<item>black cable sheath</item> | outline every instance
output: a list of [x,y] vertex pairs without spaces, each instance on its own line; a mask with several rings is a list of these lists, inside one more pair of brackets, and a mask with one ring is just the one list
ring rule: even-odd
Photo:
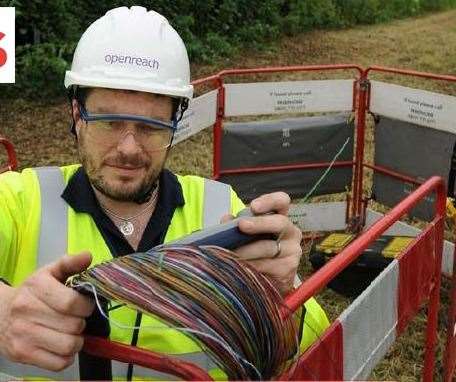
[[[136,327],[134,330],[131,343],[132,346],[136,346],[138,341],[139,333],[139,328],[141,324],[142,317],[142,313],[138,312],[136,317],[135,326]],[[128,366],[127,377],[127,381],[132,381],[133,373],[133,369],[134,365],[130,362]]]

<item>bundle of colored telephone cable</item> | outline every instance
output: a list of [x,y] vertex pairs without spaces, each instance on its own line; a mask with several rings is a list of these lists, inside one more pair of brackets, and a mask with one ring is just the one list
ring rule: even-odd
[[[298,354],[298,331],[291,314],[283,318],[283,310],[287,309],[279,292],[267,278],[233,253],[223,248],[211,246],[171,245],[152,249],[145,253],[135,253],[96,265],[71,280],[71,286],[92,293],[96,298],[126,305],[145,314],[154,316],[170,327],[183,332],[196,341],[218,367],[232,380],[267,380],[278,376],[293,364]],[[161,330],[145,327],[140,330]]]

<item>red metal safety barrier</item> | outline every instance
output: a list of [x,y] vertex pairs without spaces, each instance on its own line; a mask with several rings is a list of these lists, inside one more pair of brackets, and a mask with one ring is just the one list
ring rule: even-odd
[[[355,201],[361,199],[362,179],[359,179],[362,169],[364,151],[365,109],[366,105],[367,89],[361,85],[363,81],[362,75],[364,71],[360,66],[351,64],[343,64],[339,65],[319,65],[307,66],[273,67],[249,69],[234,69],[224,70],[215,75],[192,82],[195,87],[206,83],[215,83],[218,90],[218,95],[217,116],[213,131],[213,140],[214,144],[213,157],[213,178],[218,179],[223,175],[295,170],[300,169],[315,169],[328,167],[329,163],[296,162],[292,164],[267,166],[245,167],[236,169],[222,170],[221,165],[222,138],[223,130],[223,122],[226,116],[226,101],[225,78],[229,76],[243,76],[257,74],[297,72],[328,72],[353,70],[358,74],[354,79],[353,92],[352,111],[356,112],[356,145],[357,149],[353,161],[337,161],[332,165],[335,167],[348,167],[353,166],[354,170],[353,181],[353,195],[351,199]],[[352,208],[350,211],[357,221],[361,221],[361,210],[359,207],[360,203],[353,203]],[[357,101],[360,96],[363,102]],[[310,113],[313,110],[305,110]]]
[[450,307],[448,324],[447,329],[447,340],[445,352],[444,369],[444,382],[451,382],[456,376],[456,280],[456,249],[454,254],[453,273],[453,281],[452,290],[450,296]]
[[364,220],[362,216],[363,204],[362,206],[363,198],[363,169],[365,145],[366,116],[367,106],[368,89],[366,77],[366,74],[363,72],[358,83],[359,88],[358,91],[358,102],[357,125],[356,148],[356,154],[355,159],[356,165],[353,180],[353,192],[352,197],[353,199],[352,214],[353,219],[358,219],[353,222],[358,227],[354,226],[351,228],[357,231],[362,229],[362,223]]
[[[450,382],[452,378],[456,378],[456,327],[455,328],[456,314],[456,249],[453,255],[453,262],[452,285],[450,299],[450,312],[448,318],[447,338],[444,359],[444,374],[445,382]],[[444,82],[456,84],[456,76],[444,75],[439,75],[431,73],[421,72],[410,70],[404,70],[378,66],[372,66],[365,70],[363,77],[369,80],[369,73],[385,73],[424,79],[428,80]],[[407,174],[403,174],[381,166],[363,163],[363,168],[369,168],[383,174],[414,185],[423,184],[422,180],[412,177]],[[370,110],[370,105],[371,95],[369,86],[369,92],[367,100],[366,110]],[[359,178],[363,177],[362,172]],[[446,257],[445,261],[449,261]]]
[[212,379],[203,369],[193,364],[161,354],[117,342],[112,342],[103,338],[91,336],[86,336],[84,340],[84,351],[88,354],[103,358],[107,358],[121,362],[133,364],[176,376],[184,380],[195,381],[207,381]]
[[[362,234],[338,255],[307,280],[295,291],[286,298],[285,302],[289,309],[284,309],[283,314],[288,315],[297,310],[302,304],[319,291],[353,261],[376,239],[421,200],[432,192],[437,193],[435,218],[407,249],[405,253],[384,272],[388,277],[392,274],[397,276],[396,288],[392,290],[397,298],[397,311],[392,312],[396,318],[397,330],[399,334],[414,315],[424,300],[429,299],[424,375],[424,381],[431,381],[435,360],[434,351],[437,333],[437,319],[439,304],[441,272],[440,268],[443,238],[443,221],[445,217],[445,204],[446,198],[444,182],[440,177],[433,177],[427,181],[394,208],[368,230]],[[351,327],[346,315],[332,324],[319,341],[303,354],[296,365],[278,379],[283,380],[291,379],[296,380],[344,380],[347,376],[347,354],[351,351],[348,340],[358,340],[353,336],[345,336]],[[187,379],[211,379],[202,370],[170,357],[129,346],[111,342],[105,339],[88,338],[83,349],[93,355],[110,358],[122,362],[131,362],[156,369],[169,374],[183,376]],[[410,272],[409,261],[413,262],[414,272]],[[364,340],[369,337],[360,332]],[[388,269],[397,271],[388,273]],[[378,306],[380,310],[386,306]]]
[[6,165],[0,166],[0,173],[7,171],[14,170],[17,168],[17,159],[14,147],[11,142],[7,140],[7,139],[0,136],[0,144],[6,149],[8,157],[8,162]]
[[[303,283],[299,289],[287,297],[286,302],[290,309],[283,314],[296,310],[309,298],[314,295],[351,263],[377,238],[421,200],[431,193],[436,192],[436,216],[400,257],[393,262],[354,303],[332,325],[317,342],[301,356],[296,366],[283,375],[280,379],[344,380],[364,375],[370,368],[372,362],[378,361],[381,351],[372,356],[366,353],[367,345],[375,347],[373,343],[364,343],[371,336],[363,335],[362,329],[373,332],[379,323],[371,316],[372,323],[367,320],[358,323],[359,317],[368,317],[371,309],[389,306],[395,308],[385,313],[393,330],[385,335],[386,341],[378,346],[383,351],[402,333],[425,300],[429,298],[423,378],[425,382],[432,381],[435,361],[434,347],[436,343],[441,271],[440,267],[443,241],[443,223],[445,216],[445,191],[442,179],[434,177],[425,182],[385,167],[364,162],[366,114],[370,109],[371,93],[369,74],[373,72],[381,72],[456,83],[456,77],[379,67],[371,67],[365,70],[357,65],[348,64],[224,70],[212,76],[194,81],[194,87],[210,85],[217,93],[211,95],[211,107],[215,108],[213,135],[214,144],[213,161],[213,177],[218,179],[221,175],[322,168],[327,167],[329,163],[297,163],[273,166],[262,166],[225,170],[221,169],[221,144],[224,120],[226,116],[226,86],[225,81],[228,76],[242,76],[258,74],[294,72],[322,72],[352,70],[357,73],[353,83],[353,95],[352,110],[355,114],[356,150],[352,161],[335,161],[334,167],[353,167],[352,195],[347,205],[353,229],[361,229],[366,204],[363,198],[363,185],[364,169],[369,168],[382,174],[420,186],[322,268]],[[88,337],[83,348],[88,353],[124,362],[130,362],[189,380],[210,380],[208,373],[194,365],[159,354],[102,339]],[[456,255],[455,251],[453,279],[444,369],[445,382],[450,382],[456,374]],[[17,160],[13,145],[0,135],[0,144],[7,150],[8,164],[0,168],[0,172],[17,169]]]
[[[423,180],[410,175],[398,172],[380,165],[365,163],[365,141],[366,113],[370,110],[372,94],[371,82],[369,75],[376,72],[410,76],[430,80],[456,83],[456,76],[441,75],[374,66],[364,69],[356,65],[329,65],[278,67],[247,69],[234,69],[224,70],[212,76],[194,81],[194,86],[198,86],[211,83],[217,91],[217,109],[213,132],[214,147],[213,152],[213,178],[217,179],[225,175],[287,171],[301,169],[309,170],[327,167],[329,163],[300,162],[298,158],[296,163],[281,165],[255,166],[246,166],[239,168],[221,169],[223,124],[226,117],[227,86],[233,85],[225,82],[228,76],[240,76],[244,78],[249,75],[256,75],[270,73],[310,72],[325,72],[347,70],[353,70],[357,73],[355,79],[352,104],[352,108],[356,116],[356,150],[352,161],[336,161],[333,167],[340,168],[353,166],[352,194],[347,199],[347,220],[350,230],[358,232],[363,228],[367,203],[363,195],[364,169],[368,168],[378,173],[415,185],[421,184]],[[444,262],[448,259],[444,257]]]
[[[369,73],[387,73],[420,78],[430,80],[456,83],[456,76],[440,75],[429,73],[410,70],[395,69],[393,68],[377,66],[372,66],[363,71],[362,77],[367,81],[369,81]],[[412,177],[407,174],[402,174],[381,166],[368,164],[363,162],[362,166],[379,172],[397,179],[417,185],[423,183],[423,180]],[[370,87],[365,100],[366,104],[366,111],[370,111],[371,92]]]
[[[392,263],[380,276],[389,277],[388,273],[396,277],[397,287],[391,290],[391,296],[386,296],[386,302],[397,297],[396,311],[392,312],[395,318],[391,326],[398,332],[391,334],[391,343],[404,329],[416,313],[423,301],[430,297],[428,309],[428,323],[426,331],[426,344],[423,381],[432,381],[435,361],[434,351],[437,335],[437,321],[439,304],[441,272],[440,272],[443,237],[443,223],[445,216],[445,187],[442,178],[432,177],[411,194],[322,268],[303,283],[299,289],[287,298],[287,304],[292,310],[297,308],[302,302],[314,295],[351,263],[376,239],[423,198],[432,192],[437,190],[437,213],[432,223],[414,241],[400,258]],[[361,330],[362,324],[369,325],[369,319],[375,320],[375,317],[366,316],[370,311],[361,311],[363,322],[356,322],[355,331],[351,331],[347,317],[359,315],[354,307],[346,316],[335,321],[322,339],[301,356],[298,366],[288,378],[299,380],[307,379],[336,380],[359,379],[360,374],[349,370],[354,357],[363,367],[370,361],[363,352],[369,351],[364,346],[365,337],[373,336],[376,324],[370,327],[371,332],[364,334]],[[381,294],[383,288],[394,283],[393,277],[379,287]],[[366,292],[357,299],[362,309],[363,300],[368,300]],[[385,306],[381,306],[381,316],[388,315]],[[378,344],[373,344],[372,348],[376,349]],[[352,338],[358,334],[362,338]],[[409,266],[413,261],[413,268]],[[334,351],[341,348],[343,351]]]
[[[429,73],[410,70],[395,69],[393,68],[377,66],[372,66],[363,71],[363,78],[367,81],[369,81],[369,73],[384,73],[395,74],[405,76],[416,77],[428,80],[441,81],[445,82],[456,83],[456,76],[440,75]],[[362,166],[397,179],[416,185],[422,184],[423,183],[422,179],[412,177],[407,174],[402,174],[385,167],[376,165],[372,165],[367,163],[363,163]],[[370,112],[371,90],[369,86],[369,89],[366,100],[366,110]],[[362,178],[362,173],[359,177]]]

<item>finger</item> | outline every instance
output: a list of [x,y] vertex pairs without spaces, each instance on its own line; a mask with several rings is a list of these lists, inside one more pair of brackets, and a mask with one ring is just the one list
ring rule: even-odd
[[248,263],[261,273],[271,276],[275,279],[286,279],[291,275],[295,276],[302,256],[302,249],[299,243],[289,240],[281,242],[281,251],[280,255],[274,258],[253,259],[248,261]]
[[271,259],[277,254],[278,250],[278,246],[277,241],[271,240],[259,240],[257,241],[240,247],[234,251],[236,255],[240,258],[244,260],[252,260],[256,259],[267,258]]
[[271,279],[281,292],[283,294],[289,292],[292,288],[299,264],[299,257],[293,256],[289,256],[285,257],[278,257],[274,259],[262,259],[249,261],[249,264],[255,268],[259,272]]
[[58,280],[62,282],[66,281],[68,277],[79,273],[87,269],[91,262],[91,254],[88,252],[82,252],[76,255],[67,255],[62,257],[57,261],[48,266],[50,273]]
[[290,198],[288,194],[284,192],[273,192],[275,193],[265,194],[255,199],[251,202],[250,207],[254,214],[262,214],[273,211],[279,214],[283,215],[287,215],[289,210],[290,202]]
[[220,223],[226,223],[234,219],[234,216],[231,214],[226,214],[222,216],[220,220]]
[[299,258],[290,256],[284,257],[278,257],[274,259],[258,259],[250,260],[249,263],[251,265],[259,272],[268,275],[273,276],[279,279],[287,276],[291,272],[296,274],[299,264]]
[[70,288],[63,285],[49,274],[45,274],[44,276],[36,277],[31,285],[35,287],[32,293],[44,303],[52,309],[62,314],[77,317],[88,317],[93,312],[95,305],[94,301],[89,297],[85,296]]
[[32,324],[30,329],[29,338],[32,345],[60,356],[72,356],[81,350],[83,346],[83,337],[79,335],[71,335],[55,331],[46,327],[36,325]]
[[59,320],[55,319],[47,320],[43,317],[35,319],[34,322],[42,326],[59,332],[63,334],[76,335],[80,335],[84,332],[86,325],[86,321],[84,318],[64,316]]
[[33,303],[21,307],[21,312],[22,316],[27,316],[32,323],[52,329],[63,333],[77,335],[81,334],[84,330],[86,325],[85,319],[77,317],[65,315],[58,312],[51,308],[40,300],[35,298]]
[[59,314],[59,313],[48,308],[50,313],[46,314],[44,309],[37,314],[30,320],[34,323],[65,334],[78,335],[82,334],[86,326],[86,321],[84,318],[65,315]]
[[273,215],[265,215],[248,218],[240,220],[238,226],[241,231],[247,234],[251,234],[270,233],[274,234],[278,237],[282,233],[281,237],[287,237],[287,235],[293,233],[287,231],[292,229],[292,223],[287,217],[282,215],[275,214]]
[[16,359],[17,362],[25,363],[37,366],[37,367],[51,371],[57,372],[61,371],[65,369],[74,363],[75,356],[61,356],[45,350],[38,348],[31,350],[27,347],[26,356],[22,359]]

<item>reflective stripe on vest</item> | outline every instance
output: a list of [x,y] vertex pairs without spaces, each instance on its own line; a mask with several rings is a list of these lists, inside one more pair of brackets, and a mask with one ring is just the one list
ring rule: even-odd
[[[37,268],[41,267],[54,261],[66,253],[68,244],[68,206],[61,196],[65,188],[65,181],[61,170],[57,167],[42,167],[35,169],[40,186],[41,202],[41,219],[38,254],[37,259]],[[216,181],[205,179],[204,184],[203,218],[202,223],[204,228],[219,223],[222,216],[231,212],[231,195],[230,186]],[[57,380],[79,380],[79,364],[77,356],[73,365],[60,372],[52,372],[32,366],[12,362],[0,357],[0,371],[7,374],[25,377],[42,377]],[[193,363],[208,371],[218,367],[205,353],[201,351],[192,353],[172,355],[170,356]],[[169,375],[139,366],[134,366],[134,376],[164,379],[169,379]],[[124,379],[127,377],[128,364],[112,361],[112,377]]]
[[41,218],[39,244],[37,263],[37,269],[54,261],[65,254],[67,250],[68,220],[68,208],[67,204],[61,196],[65,188],[65,183],[63,175],[59,167],[41,167],[35,169],[40,185],[41,209]]
[[230,213],[231,209],[231,198],[230,187],[223,183],[208,179],[205,179],[204,188],[204,196],[203,219],[203,228],[209,227],[220,223],[220,220],[223,215]]
[[[68,219],[68,206],[61,196],[65,188],[65,184],[62,172],[58,167],[42,167],[35,169],[40,184],[41,204],[41,221],[37,267],[39,268],[54,261],[59,257],[64,255],[67,251]],[[231,212],[231,197],[230,186],[210,179],[204,179],[204,186],[203,219],[202,224],[203,228],[215,225],[219,223],[222,216]]]
[[16,378],[1,372],[0,373],[0,382],[9,382],[16,379]]
[[79,367],[78,356],[76,355],[74,363],[63,371],[57,372],[48,371],[34,366],[16,363],[9,361],[4,358],[0,357],[0,371],[7,374],[12,375],[19,376],[19,378],[14,378],[14,380],[19,380],[22,378],[32,379],[37,377],[46,378],[54,380],[79,380]]

